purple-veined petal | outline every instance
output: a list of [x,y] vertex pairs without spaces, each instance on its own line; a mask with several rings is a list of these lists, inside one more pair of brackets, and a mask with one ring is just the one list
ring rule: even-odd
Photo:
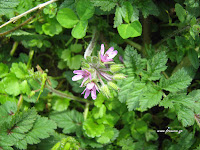
[[99,73],[104,77],[104,78],[108,80],[112,80],[112,76],[106,73],[102,72]]
[[96,84],[95,83],[95,88],[99,93],[99,90]]
[[96,98],[96,88],[94,86],[91,92],[91,96],[94,101]]
[[95,84],[92,82],[87,84],[87,89],[91,90],[94,86]]
[[85,77],[82,82],[80,87],[82,87],[85,82],[89,77]]
[[116,50],[114,51],[111,53],[110,52],[109,58],[113,58],[117,55],[118,51]]
[[76,74],[84,74],[85,71],[81,70],[74,70],[73,73]]
[[76,75],[72,77],[72,81],[76,81],[82,79],[84,77],[81,75]]
[[90,94],[90,90],[86,89],[86,91],[84,96],[85,100],[89,95]]
[[114,47],[110,47],[106,52],[105,54],[109,55],[114,51]]

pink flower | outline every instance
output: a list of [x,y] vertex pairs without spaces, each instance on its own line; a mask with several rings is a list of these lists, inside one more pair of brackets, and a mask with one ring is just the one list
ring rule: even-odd
[[78,74],[72,77],[72,81],[76,81],[81,79],[84,78],[82,83],[81,86],[82,87],[85,81],[89,78],[91,79],[91,73],[89,71],[85,70],[74,70],[73,73],[76,74]]
[[84,94],[85,92],[84,98],[86,99],[89,95],[91,91],[91,96],[94,101],[96,98],[96,90],[99,92],[98,88],[94,82],[90,82],[92,83],[88,83],[85,89],[81,94]]
[[100,54],[101,52],[100,57],[101,55],[101,61],[104,62],[113,61],[113,59],[111,58],[113,58],[117,55],[118,51],[116,49],[115,51],[113,47],[111,47],[107,50],[109,51],[106,51],[105,55],[104,53],[104,49],[105,51],[104,44],[101,44],[101,49]]

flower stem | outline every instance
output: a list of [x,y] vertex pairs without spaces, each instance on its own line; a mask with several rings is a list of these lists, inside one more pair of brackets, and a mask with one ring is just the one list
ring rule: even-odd
[[65,93],[59,91],[55,89],[48,85],[45,85],[46,88],[50,91],[61,97],[66,98],[80,102],[85,103],[92,104],[93,106],[93,102],[91,101],[89,101],[85,99],[81,98],[71,95],[69,95]]
[[98,37],[97,29],[95,27],[93,31],[92,39],[89,44],[86,50],[85,49],[84,58],[86,59],[87,56],[91,56],[93,50],[96,44]]

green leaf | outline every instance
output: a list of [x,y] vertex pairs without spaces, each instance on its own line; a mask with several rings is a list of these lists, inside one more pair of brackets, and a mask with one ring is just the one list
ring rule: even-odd
[[[200,98],[199,100],[200,94],[200,90],[193,90],[193,91],[189,93],[189,97],[190,95],[192,97],[191,101],[192,100],[194,104],[193,107],[194,110],[196,114],[200,114],[200,103],[199,105],[200,101]],[[191,102],[188,103],[191,104]]]
[[79,21],[79,20],[73,10],[72,10],[68,8],[64,8],[60,10],[59,10],[57,15],[57,19],[58,21],[61,25],[62,26],[66,28],[73,28]]
[[127,1],[123,3],[122,8],[123,14],[126,14],[121,16],[123,17],[123,18],[126,23],[128,23],[132,22],[133,18],[132,20],[133,14],[133,7],[131,3]]
[[70,46],[70,48],[71,52],[78,53],[82,51],[82,44],[74,44]]
[[101,135],[101,136],[97,138],[97,142],[103,144],[110,143],[112,138],[114,137],[114,128],[113,128],[109,126],[105,126],[105,130],[104,131]]
[[105,115],[106,111],[106,109],[105,105],[102,104],[100,107],[94,107],[92,111],[94,119],[95,118],[96,119],[101,118]]
[[27,149],[24,147],[27,147],[26,143],[31,144],[36,144],[42,141],[40,140],[43,139],[50,137],[50,135],[55,131],[53,130],[57,128],[55,122],[51,121],[53,120],[48,120],[48,118],[44,117],[37,116],[37,118],[32,128],[26,135],[24,139],[20,141],[16,144],[14,145],[17,147],[21,149]]
[[105,130],[105,126],[102,124],[98,124],[93,121],[95,120],[90,119],[86,119],[88,120],[84,121],[83,126],[83,130],[84,128],[85,132],[87,135],[88,136],[92,138],[101,136],[101,135]]
[[142,109],[146,110],[146,108],[151,108],[156,105],[161,101],[162,95],[162,91],[155,89],[156,88],[151,85],[149,83],[146,87],[145,92],[144,90],[143,96],[140,101],[141,110]]
[[8,71],[9,71],[8,66],[2,63],[0,63],[0,78],[1,78],[7,75]]
[[117,4],[117,0],[91,0],[91,1],[94,5],[95,6],[100,7],[101,10],[105,11],[109,11],[114,8]]
[[168,60],[166,55],[165,52],[161,52],[157,53],[154,57],[153,55],[153,58],[147,61],[147,71],[149,75],[148,79],[151,80],[156,80],[160,79],[161,75],[160,76],[161,71],[165,71],[167,67],[166,65],[167,61]]
[[76,7],[77,13],[81,21],[82,20],[87,20],[93,16],[95,10],[94,7],[90,1],[86,0],[79,0]]
[[137,51],[132,47],[128,45],[125,49],[124,59],[124,63],[126,67],[126,71],[127,71],[129,75],[133,75],[133,73],[135,73],[140,74],[140,73],[146,66],[146,59],[141,58],[141,55],[137,53]]
[[187,73],[184,69],[181,69],[176,72],[168,79],[161,78],[160,82],[160,86],[161,88],[171,92],[176,92],[181,90],[187,88],[190,83],[192,80],[192,79]]
[[159,14],[159,10],[157,6],[156,6],[152,0],[135,0],[133,3],[133,5],[137,6],[140,10],[141,8],[142,13],[144,17],[145,18],[146,18],[150,15],[158,16]]
[[188,56],[191,63],[194,68],[197,69],[199,68],[199,62],[198,53],[193,49],[192,49],[188,51]]
[[177,115],[178,117],[178,121],[179,119],[184,127],[193,125],[195,121],[194,114],[194,112],[190,109],[186,107],[180,107],[182,108],[178,109]]
[[28,84],[27,80],[25,80],[21,82],[19,86],[20,90],[23,94],[25,94],[29,95],[31,91],[31,90]]
[[[58,97],[56,96],[54,96],[52,100],[52,104],[53,108],[52,106],[53,110],[59,111],[62,111],[67,110],[68,107],[70,103],[70,99]],[[67,92],[67,94],[72,94],[69,92]]]
[[181,21],[179,22],[184,22],[186,15],[186,11],[185,10],[180,4],[176,3],[175,6],[176,15],[177,15],[179,20]]
[[1,0],[0,3],[0,15],[5,15],[9,13],[13,13],[14,11],[14,9],[12,8],[14,8],[19,4],[19,0]]
[[16,96],[20,94],[20,89],[19,85],[18,80],[15,76],[14,74],[10,74],[2,80],[4,85],[5,91],[9,94],[15,96]]
[[86,20],[80,20],[76,26],[72,29],[72,36],[75,38],[79,39],[83,38],[86,34],[88,23],[88,21]]
[[156,141],[158,139],[158,135],[156,131],[154,130],[150,130],[152,129],[146,131],[148,132],[145,132],[145,137],[147,142],[151,141],[149,140]]
[[70,133],[79,132],[79,130],[81,130],[83,120],[84,120],[82,113],[79,112],[75,110],[70,111],[56,112],[53,112],[51,115],[50,113],[50,118],[53,120],[57,123],[58,127],[63,128],[63,133],[68,133],[66,134]]
[[114,127],[117,122],[120,118],[120,117],[116,112],[112,111],[107,111],[105,115],[101,118],[97,120],[98,125],[99,124],[101,124],[110,125],[108,126]]
[[56,21],[58,20],[52,19],[51,20],[51,21],[42,25],[42,29],[46,35],[52,36],[57,35],[61,32],[62,32],[62,28],[61,25]]
[[16,77],[21,79],[25,78],[29,76],[27,69],[27,66],[23,63],[20,62],[19,64],[17,63],[12,63],[12,66],[10,70],[12,71],[10,72],[13,72],[16,76]]
[[117,29],[120,35],[123,39],[126,39],[130,37],[137,37],[141,35],[142,33],[142,27],[139,21],[134,21],[134,22],[127,24],[122,24],[117,27]]
[[68,65],[71,70],[75,69],[79,69],[81,65],[81,61],[83,57],[82,55],[74,55],[76,56],[72,57],[68,64]]
[[123,23],[122,16],[122,8],[118,6],[117,7],[115,12],[114,23],[114,28],[115,28],[122,24]]

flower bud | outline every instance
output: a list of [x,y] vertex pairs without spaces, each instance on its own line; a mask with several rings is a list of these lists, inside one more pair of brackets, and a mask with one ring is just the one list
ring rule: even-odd
[[119,87],[113,82],[109,81],[108,84],[109,86],[116,90],[119,90]]
[[119,71],[124,68],[124,65],[122,64],[113,64],[115,65],[111,65],[110,68],[111,72],[115,72]]
[[92,57],[91,56],[87,56],[86,59],[87,62],[90,63],[92,62]]
[[59,150],[60,148],[60,142],[59,142],[55,144],[51,150]]
[[127,77],[123,74],[114,74],[113,79],[116,80],[120,80],[125,78]]
[[103,85],[101,88],[103,94],[108,98],[109,98],[111,94],[110,95],[110,91],[107,85]]

